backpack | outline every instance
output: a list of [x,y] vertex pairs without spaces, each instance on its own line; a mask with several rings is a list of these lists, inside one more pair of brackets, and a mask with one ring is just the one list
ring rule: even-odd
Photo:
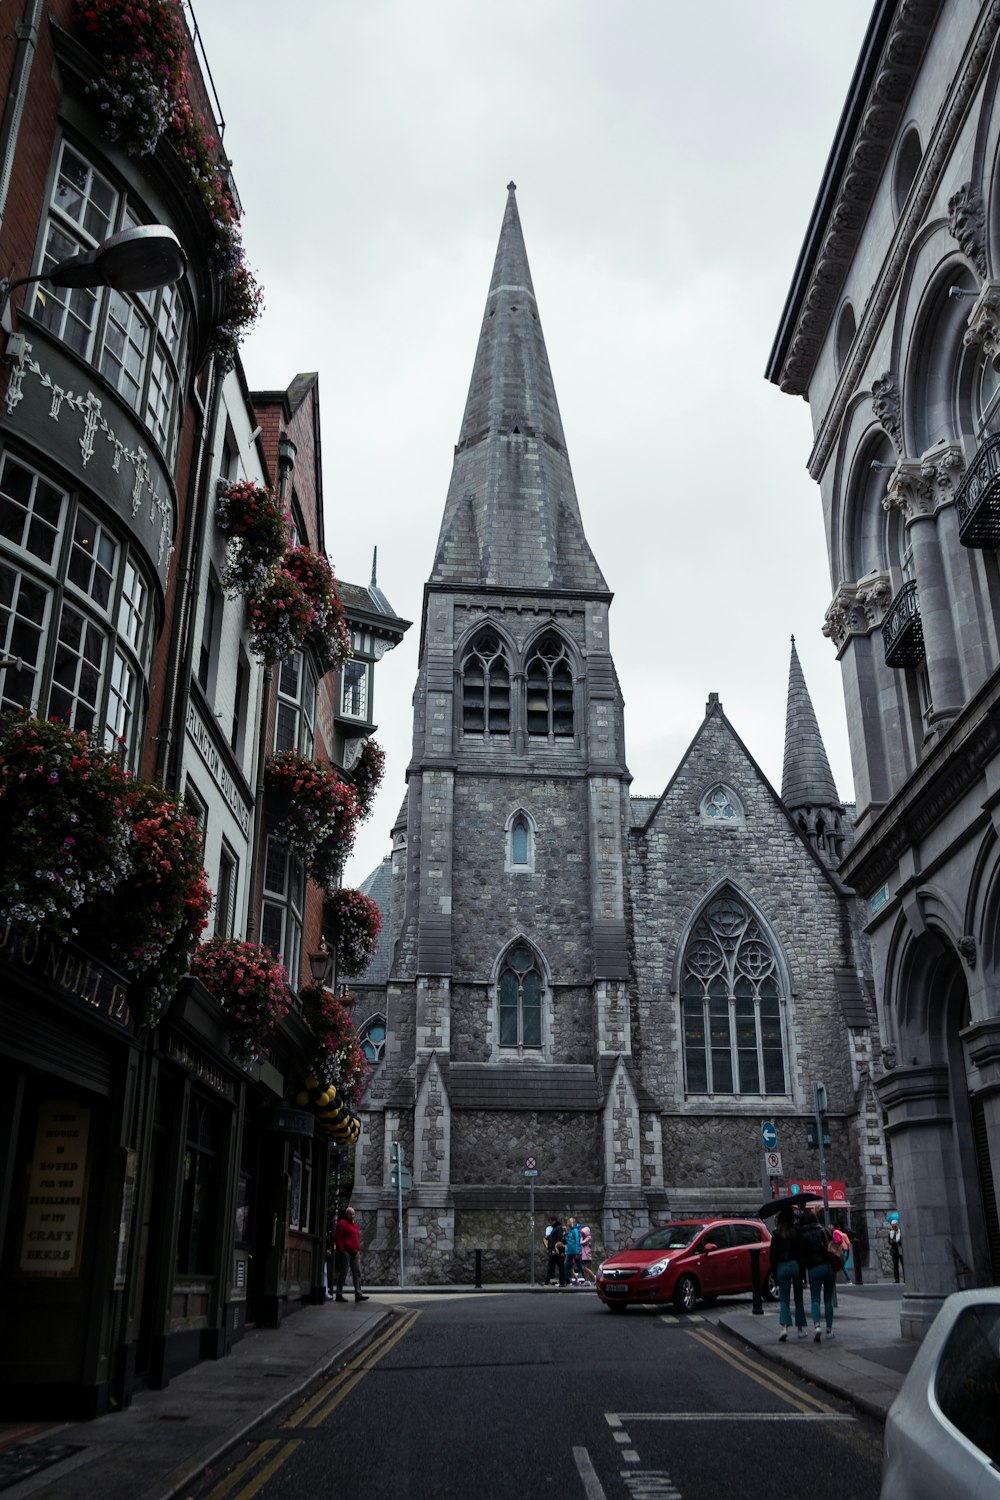
[[843,1269],[846,1258],[846,1248],[842,1242],[838,1242],[831,1239],[827,1244],[827,1256],[830,1264],[835,1272]]

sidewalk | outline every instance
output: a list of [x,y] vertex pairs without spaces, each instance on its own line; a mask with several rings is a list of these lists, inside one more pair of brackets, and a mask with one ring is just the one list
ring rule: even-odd
[[[204,1362],[175,1378],[165,1390],[138,1392],[128,1410],[85,1423],[43,1424],[0,1424],[0,1495],[3,1500],[136,1500],[169,1500],[187,1495],[188,1489],[256,1426],[305,1393],[328,1370],[342,1366],[377,1335],[409,1297],[441,1294],[487,1295],[505,1291],[558,1297],[554,1289],[521,1285],[372,1288],[368,1303],[327,1303],[291,1314],[278,1329],[249,1332],[226,1359]],[[778,1341],[777,1304],[765,1303],[763,1315],[753,1315],[748,1299],[705,1311],[705,1316],[766,1356],[851,1402],[871,1416],[883,1421],[918,1348],[898,1336],[902,1286],[882,1283],[862,1288],[839,1285],[834,1341]],[[569,1296],[594,1296],[589,1290],[570,1288]],[[15,1477],[38,1461],[38,1467],[23,1478]]]
[[778,1304],[765,1302],[763,1315],[755,1316],[746,1304],[717,1308],[718,1325],[768,1357],[854,1404],[863,1412],[883,1422],[920,1346],[899,1337],[899,1312],[905,1286],[883,1282],[858,1287],[839,1282],[833,1340],[813,1343],[811,1321],[807,1338],[799,1341],[793,1329],[786,1343],[779,1343]]

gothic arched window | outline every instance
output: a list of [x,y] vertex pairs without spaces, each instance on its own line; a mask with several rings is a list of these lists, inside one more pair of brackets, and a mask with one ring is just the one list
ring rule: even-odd
[[699,809],[701,818],[724,825],[734,825],[743,821],[744,815],[739,799],[731,789],[722,783],[718,783],[704,794]]
[[527,874],[532,873],[534,868],[534,822],[524,810],[518,810],[509,818],[506,828],[506,845],[505,868],[508,872]]
[[772,946],[759,923],[733,891],[727,891],[711,901],[695,925],[683,959],[681,987],[687,1092],[695,1094],[784,1094],[786,1090],[779,991],[779,974]]
[[523,1048],[540,1049],[542,1045],[541,1024],[541,1009],[543,982],[540,968],[530,948],[525,943],[518,943],[507,954],[501,967],[498,980],[499,1042],[501,1048]]
[[375,1013],[358,1031],[358,1042],[362,1052],[373,1067],[381,1060],[386,1040],[386,1017],[380,1013]]
[[475,638],[466,651],[462,672],[462,729],[467,734],[510,734],[510,671],[502,645],[496,632],[484,629]]
[[527,662],[526,681],[527,730],[530,736],[571,737],[574,731],[573,700],[573,674],[565,642],[554,632],[548,632],[540,638]]

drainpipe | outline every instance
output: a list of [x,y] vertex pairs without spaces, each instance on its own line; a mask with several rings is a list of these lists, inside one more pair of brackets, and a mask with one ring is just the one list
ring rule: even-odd
[[[260,911],[263,895],[262,882],[264,839],[266,824],[264,813],[265,788],[264,783],[267,748],[269,715],[272,694],[273,668],[266,665],[262,683],[256,779],[253,814],[254,823],[252,836],[253,864],[251,875],[251,889],[252,897],[248,917],[247,940],[253,941],[260,928]],[[287,498],[290,477],[294,467],[296,447],[286,433],[282,432],[278,446],[278,493],[283,502]]]
[[185,521],[182,558],[177,575],[177,593],[173,614],[173,625],[168,663],[168,686],[160,721],[162,732],[158,738],[156,780],[174,791],[178,777],[178,746],[182,744],[187,707],[192,656],[191,624],[199,574],[196,549],[202,537],[214,483],[213,462],[206,463],[206,453],[214,458],[214,437],[223,383],[222,374],[214,358],[210,366],[208,400],[202,407],[202,419],[193,478],[189,489],[191,507]]
[[31,0],[25,11],[24,19],[13,27],[17,45],[10,86],[0,129],[0,228],[2,228],[31,70],[37,48],[39,21],[42,10],[42,0]]

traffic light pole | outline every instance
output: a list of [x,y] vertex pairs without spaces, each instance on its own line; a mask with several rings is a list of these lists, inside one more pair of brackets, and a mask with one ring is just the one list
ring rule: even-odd
[[403,1215],[403,1151],[400,1142],[394,1142],[392,1146],[392,1153],[395,1170],[397,1194],[397,1212],[398,1224],[400,1288],[405,1287],[404,1242]]

